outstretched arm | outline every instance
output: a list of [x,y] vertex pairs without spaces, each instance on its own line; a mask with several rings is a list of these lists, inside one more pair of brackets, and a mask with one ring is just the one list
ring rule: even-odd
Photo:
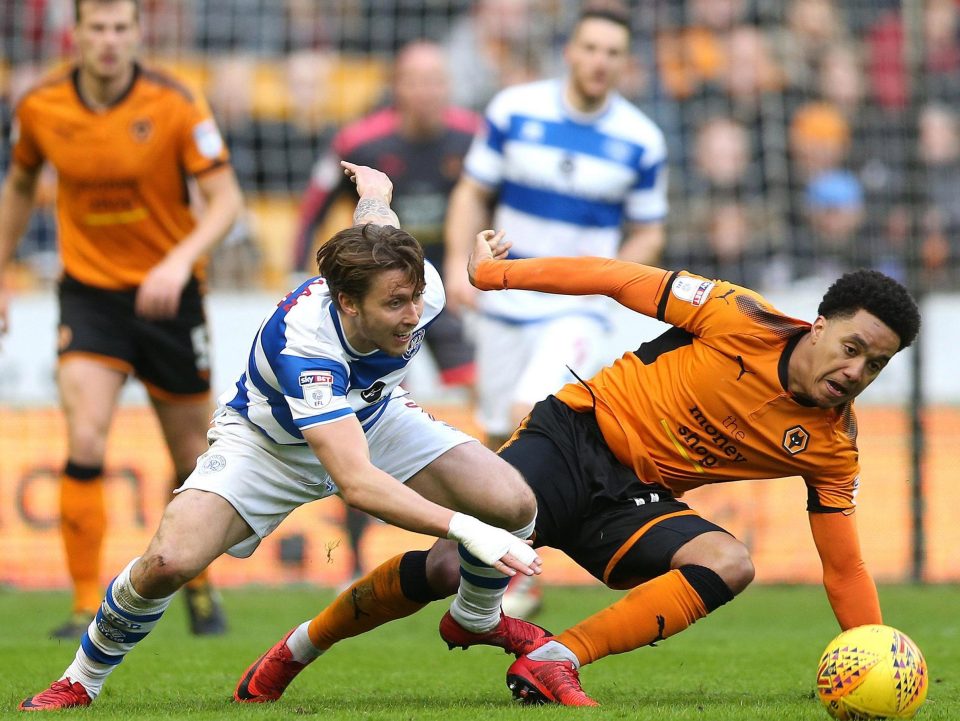
[[355,225],[362,225],[368,223],[379,225],[389,225],[399,228],[400,224],[399,218],[390,206],[392,198],[393,186],[388,176],[380,171],[370,167],[357,165],[346,161],[340,161],[346,175],[357,187],[357,191],[360,197],[353,217]]
[[468,263],[468,272],[471,283],[481,290],[522,289],[569,295],[607,295],[632,310],[657,318],[657,306],[671,272],[662,269],[630,262],[591,257],[540,258],[515,260],[501,260],[502,253],[495,256],[490,244],[497,246],[505,243],[502,232],[485,231],[476,237],[473,255]]
[[863,561],[854,513],[846,516],[842,513],[810,513],[809,517],[812,534],[823,566],[823,582],[829,601],[841,628],[845,630],[859,625],[883,623],[876,586]]
[[530,575],[540,573],[541,561],[537,553],[524,541],[504,530],[487,524],[471,516],[456,512],[434,503],[372,464],[363,430],[357,418],[351,415],[332,423],[303,430],[304,438],[338,487],[343,500],[348,504],[403,529],[459,541],[471,553],[504,574],[511,575],[518,572]]

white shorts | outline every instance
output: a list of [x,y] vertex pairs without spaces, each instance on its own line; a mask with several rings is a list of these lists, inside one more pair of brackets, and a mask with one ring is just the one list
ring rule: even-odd
[[[288,446],[274,443],[237,413],[229,409],[214,418],[214,425],[208,433],[209,449],[198,460],[194,471],[176,492],[191,488],[215,493],[228,501],[253,530],[255,534],[226,551],[232,556],[248,558],[262,541],[298,506],[338,493],[338,488],[308,446]],[[366,435],[372,463],[401,482],[405,482],[448,450],[476,439],[441,421],[434,419],[409,398],[398,398],[390,401],[381,417]]]
[[586,380],[602,366],[606,326],[599,317],[585,314],[570,314],[546,321],[522,324],[509,323],[486,316],[478,318],[477,351],[478,422],[489,435],[504,436],[513,433],[515,424],[511,417],[511,409],[516,403],[531,407],[537,402],[554,393],[567,383],[576,380],[567,367]]

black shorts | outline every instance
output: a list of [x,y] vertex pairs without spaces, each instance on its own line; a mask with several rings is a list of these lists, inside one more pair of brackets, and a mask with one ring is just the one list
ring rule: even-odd
[[445,385],[459,385],[473,383],[475,369],[475,352],[473,344],[466,338],[462,318],[457,314],[444,310],[431,324],[425,336],[425,342],[436,363],[442,380]]
[[673,554],[688,541],[704,533],[724,529],[702,518],[665,488],[642,482],[631,469],[621,463],[608,448],[593,413],[577,413],[551,395],[536,405],[527,421],[511,442],[499,451],[499,455],[520,471],[535,493],[538,504],[535,545],[560,549],[595,577],[613,588],[626,588],[669,571]]
[[58,352],[60,356],[70,353],[86,353],[114,360],[119,369],[135,374],[145,385],[151,396],[163,398],[208,394],[210,389],[210,361],[207,329],[201,293],[196,279],[192,279],[184,289],[177,315],[174,319],[156,321],[140,318],[134,313],[135,290],[107,290],[89,286],[65,274],[59,285],[60,322]]

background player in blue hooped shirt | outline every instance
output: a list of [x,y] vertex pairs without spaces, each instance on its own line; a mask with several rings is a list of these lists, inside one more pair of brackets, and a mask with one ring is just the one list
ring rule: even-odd
[[602,365],[609,302],[596,296],[572,298],[515,290],[477,297],[464,270],[477,232],[488,227],[503,229],[514,242],[510,258],[554,256],[598,256],[654,264],[664,243],[662,220],[667,213],[666,150],[664,135],[654,122],[617,92],[617,85],[629,62],[631,33],[628,7],[618,0],[593,0],[584,5],[564,50],[566,76],[508,87],[495,96],[485,111],[485,122],[466,157],[462,176],[452,193],[447,213],[444,276],[450,310],[473,305],[480,312],[476,329],[478,418],[492,448],[501,446],[536,402],[573,380],[566,367],[586,378]]
[[[318,252],[319,275],[288,294],[258,329],[242,378],[222,398],[208,437],[212,444],[166,510],[150,546],[115,577],[69,668],[48,689],[21,702],[20,709],[33,710],[87,706],[99,694],[108,675],[161,618],[175,591],[224,552],[244,558],[298,506],[338,493],[351,505],[402,528],[460,542],[462,559],[460,591],[449,612],[463,633],[519,653],[532,638],[547,634],[542,628],[500,615],[500,600],[510,575],[539,573],[541,560],[524,540],[532,534],[536,511],[535,499],[517,471],[469,436],[429,416],[398,389],[407,363],[418,349],[423,332],[444,306],[444,291],[437,271],[424,260],[420,244],[402,229],[389,205],[393,186],[383,172],[343,162],[360,195],[353,226],[334,235]],[[428,551],[400,554],[353,596],[360,605],[360,626],[384,595],[376,584],[397,584],[406,614],[439,597],[429,576]],[[282,653],[303,664],[320,654],[305,622],[282,639]],[[236,691],[238,700],[260,700],[263,690],[246,680]]]

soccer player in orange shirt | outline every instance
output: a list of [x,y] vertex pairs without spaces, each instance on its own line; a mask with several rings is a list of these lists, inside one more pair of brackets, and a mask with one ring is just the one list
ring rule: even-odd
[[[140,39],[139,10],[137,0],[77,0],[74,36],[79,58],[73,66],[46,78],[24,96],[16,110],[13,132],[13,159],[0,193],[0,277],[27,226],[42,165],[49,163],[58,171],[57,218],[63,273],[59,286],[60,310],[58,388],[68,427],[68,457],[60,483],[61,529],[74,590],[73,615],[54,636],[79,638],[101,604],[100,555],[105,529],[103,469],[106,438],[119,393],[129,374],[137,375],[146,386],[172,457],[178,484],[191,473],[197,457],[205,451],[209,412],[209,355],[202,294],[204,255],[229,230],[241,206],[241,195],[222,139],[205,101],[165,73],[145,67],[136,59]],[[194,633],[220,633],[226,628],[221,609],[204,576],[187,591]],[[193,176],[205,203],[200,219],[193,219],[185,177]],[[7,327],[7,296],[0,288],[0,335]]]
[[[559,548],[610,588],[631,590],[617,602],[557,635],[534,640],[507,671],[507,684],[523,702],[597,706],[580,686],[578,668],[611,654],[627,652],[672,636],[730,600],[753,580],[754,568],[746,545],[678,499],[685,491],[710,483],[797,476],[806,484],[810,528],[822,562],[827,596],[842,629],[883,622],[876,587],[862,560],[854,505],[860,477],[853,400],[873,381],[895,354],[912,343],[921,325],[917,305],[903,286],[879,272],[861,270],[841,276],[824,295],[813,324],[784,315],[754,291],[722,281],[599,257],[504,260],[510,245],[499,232],[485,231],[478,236],[468,269],[472,284],[483,290],[515,288],[555,293],[608,295],[634,311],[674,325],[665,334],[629,352],[588,380],[569,384],[537,405],[498,454],[520,470],[539,502],[534,545]],[[395,618],[381,611],[392,603],[383,568],[373,570],[310,622],[310,636],[321,649]],[[279,642],[250,667],[239,683],[246,701],[275,701],[306,664]],[[456,590],[450,577],[457,555],[442,541],[428,553],[429,584],[438,595]],[[440,620],[440,635],[451,647],[483,644],[446,615]],[[362,623],[353,618],[353,610],[365,611]]]

